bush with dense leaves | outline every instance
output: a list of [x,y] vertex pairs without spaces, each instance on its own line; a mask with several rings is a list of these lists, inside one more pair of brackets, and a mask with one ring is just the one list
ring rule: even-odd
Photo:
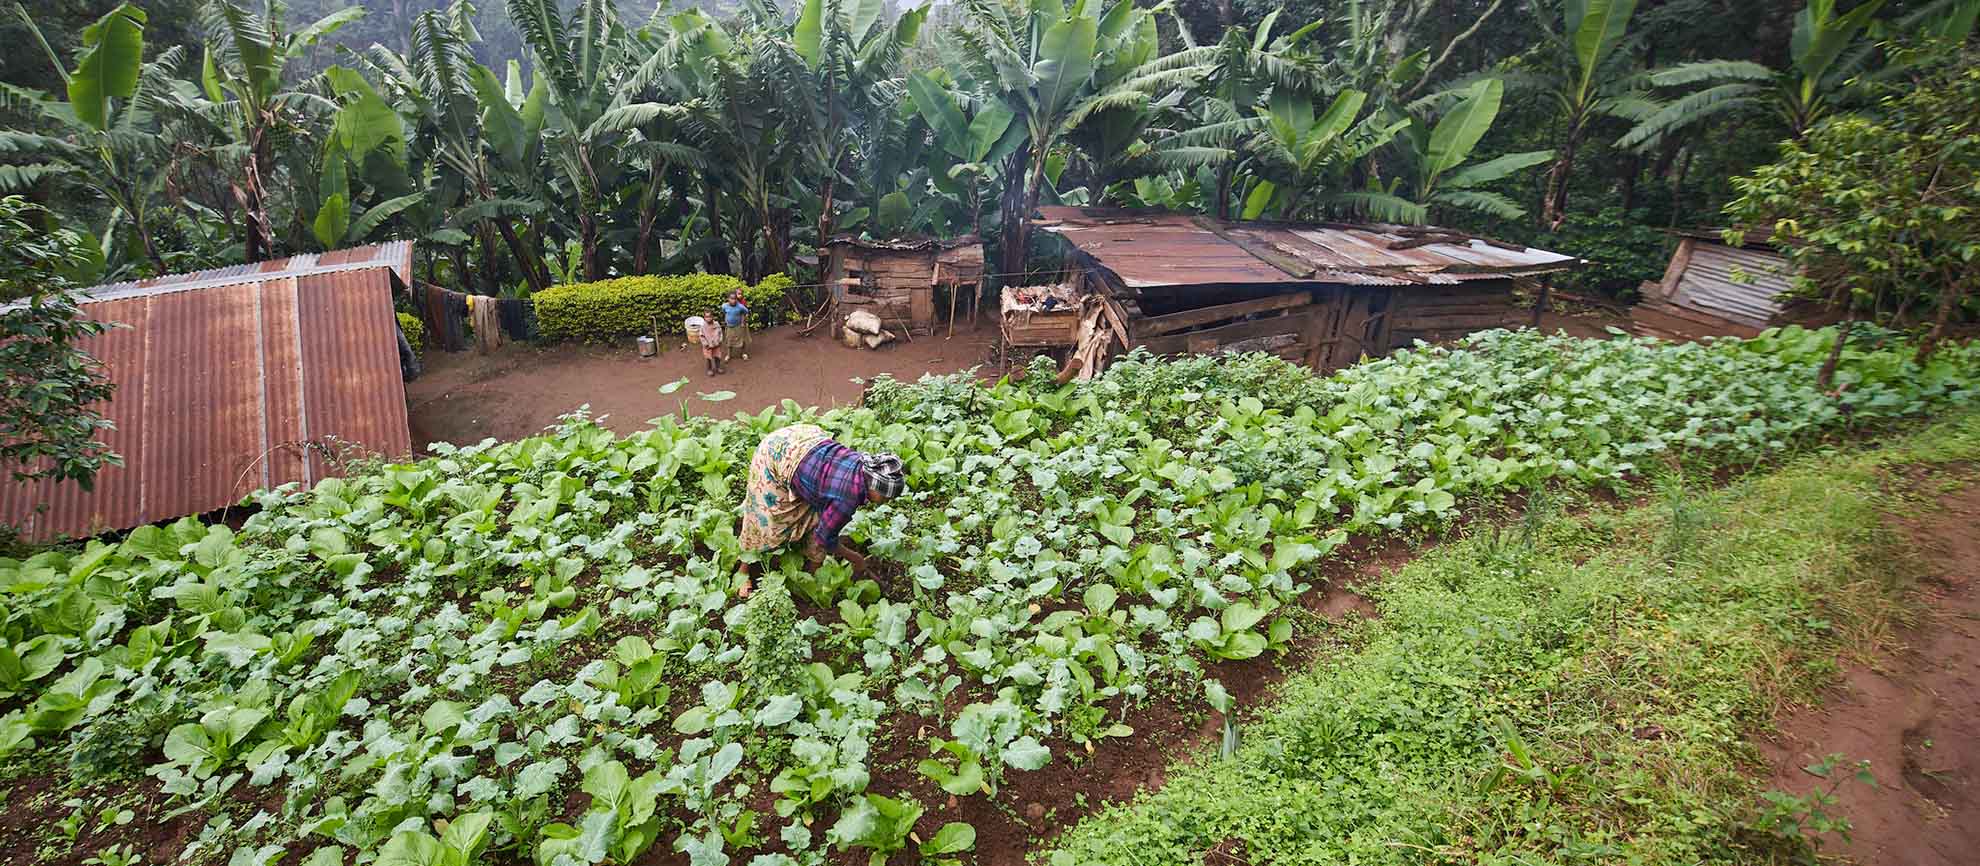
[[423,355],[425,333],[423,324],[417,316],[404,312],[397,312],[396,317],[399,326],[417,357]]
[[751,325],[759,329],[774,323],[774,312],[794,283],[784,274],[771,275],[753,288],[733,276],[700,273],[675,276],[639,276],[557,286],[534,295],[539,332],[545,339],[598,342],[653,333],[656,318],[662,335],[675,333],[681,321],[720,306],[734,290],[743,290],[751,311]]

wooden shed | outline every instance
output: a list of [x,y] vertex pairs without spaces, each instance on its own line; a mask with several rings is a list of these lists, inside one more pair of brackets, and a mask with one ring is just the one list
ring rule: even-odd
[[903,326],[915,332],[932,333],[936,319],[935,287],[974,289],[982,277],[984,257],[980,240],[973,234],[951,239],[916,237],[879,240],[840,237],[827,244],[826,281],[842,314],[865,309],[880,317],[888,327]]
[[1640,334],[1668,339],[1695,339],[1708,336],[1752,337],[1768,327],[1787,324],[1818,324],[1823,316],[1816,304],[1784,298],[1793,287],[1794,268],[1760,233],[1748,234],[1738,246],[1727,244],[1722,232],[1711,230],[1676,231],[1679,242],[1662,280],[1642,284],[1640,301],[1631,311],[1632,329]]
[[1363,356],[1379,356],[1417,340],[1441,341],[1484,329],[1518,324],[1523,317],[1513,304],[1514,283],[1586,264],[1579,258],[1429,227],[1319,223],[1226,222],[1198,216],[1101,208],[1046,207],[1041,228],[1064,237],[1087,290],[1104,298],[1125,330],[1122,342],[1161,354],[1262,350],[1326,371],[1351,364]]

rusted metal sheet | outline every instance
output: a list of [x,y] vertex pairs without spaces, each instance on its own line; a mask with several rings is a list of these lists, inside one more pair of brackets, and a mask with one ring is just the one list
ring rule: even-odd
[[1816,325],[1827,319],[1818,305],[1781,297],[1793,288],[1793,265],[1756,234],[1748,234],[1749,246],[1737,247],[1723,243],[1720,231],[1677,231],[1680,242],[1661,281],[1644,283],[1642,300],[1630,309],[1632,329],[1641,334],[1671,339],[1695,339],[1710,336],[1753,336],[1766,328],[1789,323]]
[[1784,305],[1779,296],[1792,290],[1792,268],[1782,255],[1765,248],[1736,248],[1702,240],[1693,240],[1694,248],[1688,265],[1679,276],[1670,303],[1753,327],[1766,328],[1782,312]]
[[1121,285],[1134,289],[1190,285],[1317,284],[1381,286],[1450,285],[1477,280],[1504,279],[1573,268],[1585,263],[1574,257],[1531,248],[1519,248],[1475,238],[1457,238],[1454,232],[1401,226],[1328,224],[1221,223],[1200,217],[1091,208],[1054,207],[1042,209],[1046,222],[1039,227],[1063,236],[1091,262],[1112,273]]
[[403,456],[411,451],[391,300],[396,266],[362,251],[346,251],[344,264],[294,259],[301,273],[282,271],[129,284],[111,299],[85,298],[83,308],[92,319],[121,325],[86,342],[118,389],[103,412],[117,427],[102,438],[126,463],[103,471],[88,494],[73,484],[0,484],[0,518],[33,540],[82,536],[210,511],[236,503],[252,491],[298,481],[306,487],[340,470],[344,458],[364,455]]
[[[335,461],[372,452],[399,456],[410,451],[407,413],[396,343],[396,322],[389,300],[389,286],[378,303],[354,304],[348,299],[374,293],[376,283],[363,280],[361,272],[308,276],[298,280],[301,332],[301,369],[306,370],[302,417],[306,425],[302,440],[330,444],[333,450],[311,449],[302,479],[308,484],[341,470]],[[336,453],[345,444],[361,449],[358,455]],[[381,391],[389,393],[389,399],[381,399]]]

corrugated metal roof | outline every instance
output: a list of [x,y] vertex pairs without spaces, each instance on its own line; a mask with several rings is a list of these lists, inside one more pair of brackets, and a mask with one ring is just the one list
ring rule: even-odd
[[1130,288],[1197,285],[1289,283],[1397,286],[1418,285],[1451,285],[1466,281],[1530,275],[1574,268],[1585,263],[1571,256],[1468,237],[1446,229],[1382,225],[1254,223],[1225,223],[1202,217],[1098,208],[1047,207],[1040,228],[1057,233]]
[[397,265],[372,252],[390,246],[296,258],[297,270],[237,273],[225,278],[163,278],[84,301],[83,310],[93,319],[123,325],[86,342],[85,348],[101,360],[118,391],[103,412],[116,426],[103,439],[126,463],[98,474],[93,492],[46,482],[0,486],[0,518],[33,539],[82,536],[205,512],[230,505],[256,490],[299,481],[305,488],[338,471],[345,458],[362,455],[403,456],[411,451],[392,302]]
[[1792,289],[1792,268],[1782,256],[1766,248],[1737,248],[1695,238],[1692,253],[1667,302],[1754,327],[1763,328],[1771,325],[1783,306],[1778,297]]
[[264,279],[275,275],[297,277],[306,275],[390,267],[403,285],[411,285],[412,241],[401,240],[386,243],[319,253],[306,253],[288,258],[102,285],[83,290],[81,294],[87,299],[101,301],[232,285]]

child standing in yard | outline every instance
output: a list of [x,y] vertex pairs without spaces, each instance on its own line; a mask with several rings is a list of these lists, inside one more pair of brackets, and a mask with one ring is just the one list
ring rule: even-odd
[[709,375],[713,376],[722,373],[724,330],[722,319],[712,308],[705,315],[699,333],[699,339]]
[[731,353],[740,354],[743,359],[747,361],[750,338],[750,332],[747,317],[749,310],[741,290],[735,290],[721,308],[726,332],[725,358]]

